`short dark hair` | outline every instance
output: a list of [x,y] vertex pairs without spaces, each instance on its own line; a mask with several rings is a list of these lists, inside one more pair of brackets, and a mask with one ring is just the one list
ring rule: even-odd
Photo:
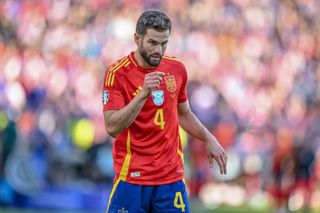
[[162,32],[168,30],[171,32],[171,22],[168,16],[165,14],[159,11],[155,11],[151,10],[153,11],[147,11],[143,13],[142,13],[137,22],[136,28],[136,32],[140,34],[141,35],[145,35],[148,28],[149,29],[153,29],[157,31]]

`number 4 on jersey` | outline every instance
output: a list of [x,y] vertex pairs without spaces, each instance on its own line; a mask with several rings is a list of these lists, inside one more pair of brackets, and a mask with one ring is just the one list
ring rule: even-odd
[[155,115],[154,120],[155,125],[160,126],[161,129],[164,129],[165,123],[164,119],[163,110],[162,108],[161,108],[157,110]]

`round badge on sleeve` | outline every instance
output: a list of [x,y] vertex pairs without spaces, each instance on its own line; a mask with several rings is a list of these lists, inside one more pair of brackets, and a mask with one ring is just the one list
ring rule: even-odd
[[103,103],[104,105],[108,103],[109,99],[109,97],[110,95],[108,90],[104,90],[102,100],[103,98]]

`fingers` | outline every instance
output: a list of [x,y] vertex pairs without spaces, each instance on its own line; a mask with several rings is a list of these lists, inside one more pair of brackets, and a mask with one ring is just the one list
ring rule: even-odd
[[166,75],[165,74],[164,72],[154,71],[156,72],[149,73],[145,75],[145,79],[157,79],[162,80],[162,76]]
[[220,172],[221,175],[225,174],[223,162],[220,157],[220,156],[216,157],[215,158],[215,159],[218,164]]
[[227,162],[224,156],[225,155],[220,155],[220,159],[222,164],[222,173],[220,168],[220,173],[226,175],[227,173]]
[[226,175],[227,173],[227,155],[223,152],[218,155],[216,156],[209,156],[209,160],[210,166],[211,168],[213,163],[213,158],[215,159],[219,167],[220,173],[222,175]]
[[157,79],[151,80],[150,78],[149,82],[152,84],[160,84],[162,80],[163,79]]
[[162,77],[158,75],[152,75],[150,76],[145,76],[145,81],[155,81],[156,80],[160,82],[162,81]]
[[223,152],[223,157],[225,161],[226,163],[228,159],[228,158],[225,152]]
[[[166,74],[164,72],[156,71],[149,74],[151,75],[155,74],[154,75],[164,76]],[[147,75],[148,75],[148,74],[147,73]]]
[[145,75],[144,83],[144,87],[150,90],[154,88],[158,88],[160,87],[160,83],[161,83],[163,79],[162,76],[166,74],[165,73],[157,71],[151,73],[149,73]]

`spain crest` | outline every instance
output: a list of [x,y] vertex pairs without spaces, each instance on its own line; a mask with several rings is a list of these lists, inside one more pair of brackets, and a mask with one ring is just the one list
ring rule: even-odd
[[167,90],[170,92],[175,92],[177,88],[176,81],[174,75],[168,75],[170,76],[165,76],[164,78]]
[[164,91],[162,90],[155,90],[153,91],[152,92],[152,97],[153,101],[157,107],[158,106],[159,106],[163,104],[164,100]]

